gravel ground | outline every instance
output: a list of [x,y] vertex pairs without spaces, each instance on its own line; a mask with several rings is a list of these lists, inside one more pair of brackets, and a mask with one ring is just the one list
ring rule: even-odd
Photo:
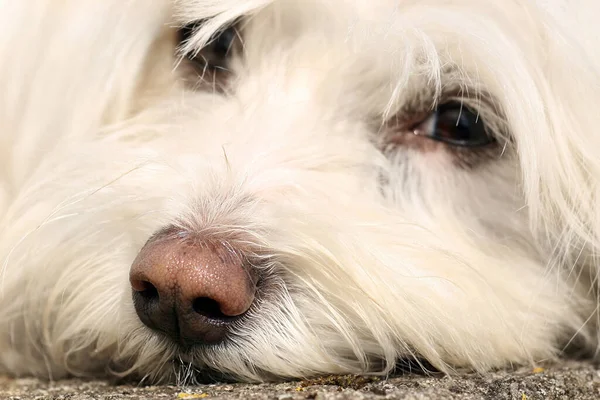
[[0,399],[6,400],[47,399],[81,400],[100,399],[105,400],[128,399],[132,400],[147,399],[177,400],[182,399],[252,399],[287,400],[314,399],[318,400],[419,399],[466,399],[513,400],[556,399],[567,400],[600,399],[600,369],[589,364],[570,361],[561,364],[533,370],[527,369],[492,373],[484,376],[472,374],[456,377],[404,375],[384,380],[359,377],[329,377],[308,381],[253,385],[241,384],[219,384],[189,387],[112,385],[102,381],[67,380],[49,383],[31,379],[14,379],[0,377]]

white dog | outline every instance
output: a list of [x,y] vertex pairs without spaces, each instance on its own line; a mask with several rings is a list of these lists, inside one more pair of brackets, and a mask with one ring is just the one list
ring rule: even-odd
[[0,0],[0,373],[46,377],[116,375],[158,381],[214,375],[249,381],[330,373],[389,373],[399,366],[426,362],[446,373],[464,367],[476,371],[555,358],[568,348],[593,356],[598,344],[598,252],[600,248],[600,55],[599,1],[589,0]]

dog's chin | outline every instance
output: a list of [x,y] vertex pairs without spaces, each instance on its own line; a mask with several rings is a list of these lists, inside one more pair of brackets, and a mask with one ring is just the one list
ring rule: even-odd
[[[231,358],[231,352],[239,352],[244,346],[243,340],[239,340],[234,337],[229,337],[217,344],[198,344],[190,346],[182,346],[176,345],[174,349],[175,355],[171,361],[173,370],[168,372],[173,373],[179,384],[206,384],[228,382],[232,383],[248,379],[233,372],[225,372],[217,365],[226,364],[226,360]],[[407,374],[428,375],[444,374],[426,359],[413,352],[411,355],[399,358],[393,368],[387,368],[384,360],[373,359],[369,361],[374,371],[388,370],[387,376],[398,376]],[[283,379],[290,379],[290,377],[278,375],[276,371],[271,371],[255,369],[255,373],[261,377],[254,381],[279,381]],[[169,381],[169,377],[165,375],[164,380]],[[204,361],[208,359],[213,361],[209,363]],[[358,371],[355,375],[362,375]],[[219,359],[225,362],[220,364]]]
[[[232,346],[226,338],[224,341],[218,344],[198,344],[191,346],[176,346],[175,355],[172,360],[172,372],[175,376],[179,384],[208,384],[220,382],[235,382],[240,380],[235,374],[228,373],[213,367],[208,366],[202,359],[208,355],[218,358],[226,357]],[[165,381],[171,380],[166,376]]]
[[[168,351],[173,355],[171,359],[167,361],[162,369],[149,373],[154,375],[154,380],[169,382],[174,378],[178,384],[207,384],[219,382],[229,382],[250,381],[279,380],[284,378],[270,371],[255,369],[253,373],[261,378],[249,379],[245,376],[234,371],[226,371],[218,365],[228,365],[232,357],[236,357],[240,352],[244,352],[245,340],[230,334],[218,343],[204,343],[184,344],[176,343],[169,337],[159,332],[153,332]],[[139,372],[144,372],[144,367],[140,367]],[[153,364],[148,366],[153,369]]]

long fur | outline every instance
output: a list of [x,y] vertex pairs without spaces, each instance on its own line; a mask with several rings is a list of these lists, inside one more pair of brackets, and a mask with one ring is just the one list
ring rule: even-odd
[[[182,379],[207,371],[250,381],[331,373],[388,373],[405,360],[425,360],[445,373],[464,367],[480,371],[556,358],[568,346],[594,355],[598,344],[598,248],[600,244],[599,182],[600,66],[597,0],[531,0],[307,0],[102,0],[0,0],[0,277],[0,372],[48,377],[113,375],[158,381]],[[246,323],[235,326],[227,343],[185,353],[144,327],[135,314],[128,279],[129,267],[147,238],[167,223],[218,237],[237,233],[259,250],[253,255],[268,280]],[[457,168],[446,153],[403,149],[382,152],[383,121],[411,107],[436,106],[451,89],[473,103],[505,145],[502,155],[472,168]],[[179,74],[183,56],[199,51],[219,29],[242,18],[244,24],[243,57],[235,60],[233,82],[224,93],[189,90]],[[176,28],[195,21],[205,21],[189,41],[179,46],[175,39]]]

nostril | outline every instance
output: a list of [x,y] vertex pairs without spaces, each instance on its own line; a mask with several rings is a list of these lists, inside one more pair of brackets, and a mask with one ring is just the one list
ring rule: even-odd
[[245,320],[254,301],[258,286],[256,273],[244,256],[244,248],[238,248],[228,243],[215,242],[191,235],[182,236],[167,232],[158,234],[147,242],[132,263],[129,276],[134,308],[141,322],[153,330],[164,333],[185,347],[196,344],[216,344],[225,339],[230,329],[236,324],[240,324]]
[[210,298],[206,297],[198,297],[193,302],[193,308],[196,313],[206,317],[213,320],[224,321],[231,321],[237,317],[226,316],[221,310],[218,302]]
[[157,288],[151,283],[147,281],[139,280],[131,281],[131,285],[134,291],[138,293],[138,295],[147,300],[159,300],[159,293]]

